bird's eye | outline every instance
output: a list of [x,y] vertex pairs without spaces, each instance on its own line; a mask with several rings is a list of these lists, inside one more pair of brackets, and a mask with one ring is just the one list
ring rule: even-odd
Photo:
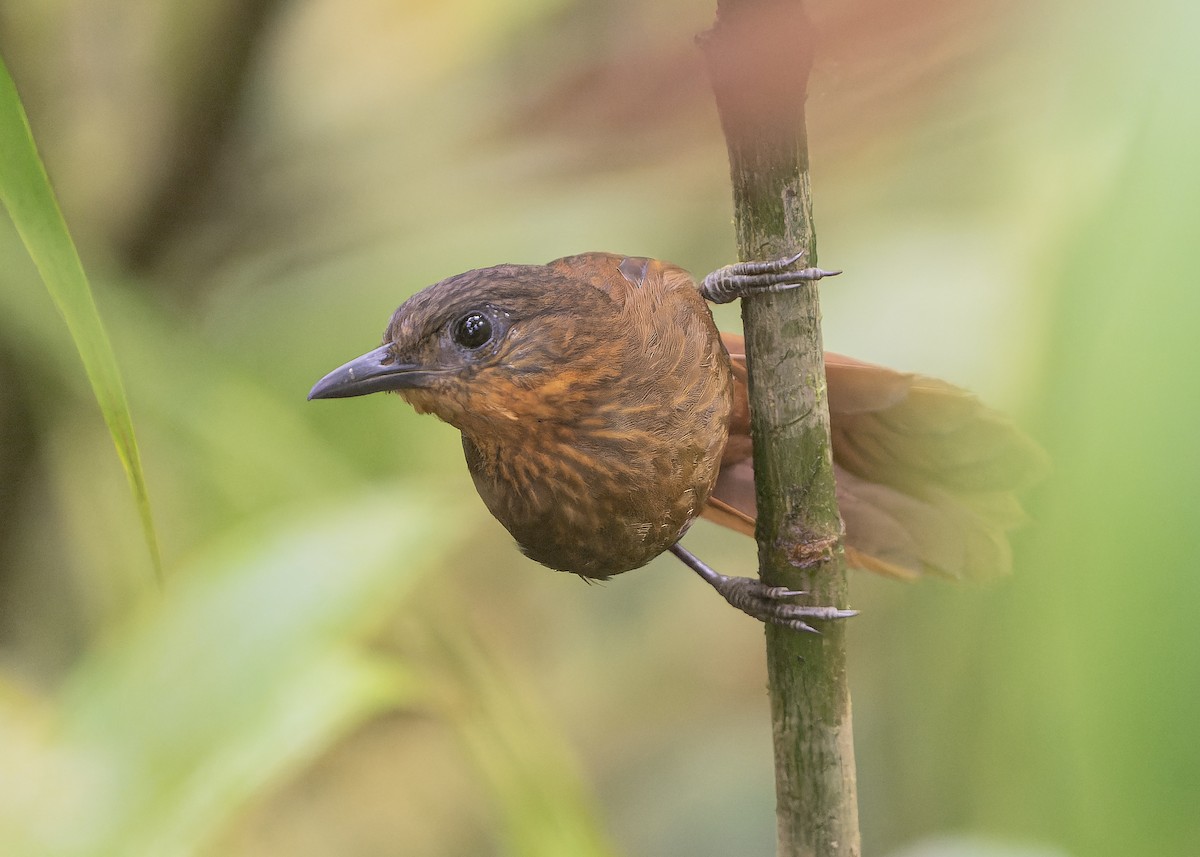
[[471,311],[460,318],[454,323],[451,333],[454,341],[462,347],[473,350],[481,347],[492,339],[493,331],[492,321],[483,313],[478,311]]

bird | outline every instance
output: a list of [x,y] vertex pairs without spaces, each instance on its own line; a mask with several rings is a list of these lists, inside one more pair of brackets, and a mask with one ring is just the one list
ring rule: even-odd
[[[796,592],[751,578],[726,576],[712,569],[680,543],[698,517],[753,536],[756,516],[744,339],[718,330],[708,304],[789,288],[841,272],[799,266],[804,255],[726,265],[698,281],[685,268],[656,259],[590,251],[538,265],[505,264],[459,273],[416,292],[394,311],[380,346],[323,376],[309,392],[310,401],[395,391],[419,413],[431,413],[460,431],[467,466],[480,498],[529,558],[545,566],[599,581],[640,567],[669,551],[712,585],[730,603],[758,620],[813,632],[812,620],[846,619],[856,611],[789,602]],[[1007,532],[1025,520],[1015,493],[1041,477],[1045,454],[1005,416],[948,382],[825,353],[834,472],[848,564],[903,580],[931,574],[955,578],[984,578],[1007,572],[1012,564]]]

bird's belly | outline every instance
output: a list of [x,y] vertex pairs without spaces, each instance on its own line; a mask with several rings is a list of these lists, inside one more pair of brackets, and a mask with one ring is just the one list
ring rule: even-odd
[[504,525],[527,556],[545,566],[600,580],[644,565],[678,541],[699,513],[715,482],[717,466],[710,449],[672,447],[657,455],[647,454],[599,465],[577,451],[550,450],[534,457],[524,450],[519,462],[501,460],[497,466],[485,466],[478,455],[472,455],[470,441],[464,441],[468,462],[478,492],[493,515]]
[[585,577],[601,579],[643,566],[679,540],[699,512],[691,489],[676,497],[668,499],[663,509],[648,509],[645,498],[634,495],[587,498],[581,507],[565,502],[549,515],[535,517],[526,521],[514,520],[509,529],[523,552],[532,559],[551,568],[575,573]]

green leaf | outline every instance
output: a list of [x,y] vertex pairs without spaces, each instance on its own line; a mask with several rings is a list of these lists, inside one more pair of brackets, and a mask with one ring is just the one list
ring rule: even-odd
[[0,680],[0,755],[10,762],[0,780],[0,853],[65,856],[150,854],[162,857],[194,856],[211,843],[246,806],[374,714],[421,697],[422,686],[404,665],[371,652],[361,641],[403,600],[413,580],[440,560],[449,543],[448,529],[421,498],[399,493],[372,493],[357,500],[275,522],[258,523],[207,551],[179,571],[165,596],[148,598],[70,672],[62,690],[47,703],[26,698]]
[[5,64],[0,57],[0,197],[64,320],[77,350],[131,486],[155,572],[161,577],[161,558],[145,480],[123,383],[112,347],[102,323],[82,264],[39,156],[21,101]]

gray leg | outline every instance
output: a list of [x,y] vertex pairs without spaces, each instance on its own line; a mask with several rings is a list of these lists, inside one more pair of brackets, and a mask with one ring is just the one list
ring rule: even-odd
[[732,264],[713,271],[705,277],[700,286],[701,292],[706,299],[715,303],[727,303],[737,298],[759,293],[784,291],[798,286],[805,282],[819,280],[824,277],[837,275],[842,271],[828,271],[813,267],[795,269],[794,265],[804,257],[805,250],[793,256],[770,261],[754,261]]
[[769,587],[757,578],[729,577],[718,573],[677,542],[669,550],[717,590],[730,604],[754,618],[799,631],[819,633],[804,620],[809,619],[829,620],[846,618],[857,615],[857,611],[826,607],[807,606],[787,603],[781,599],[804,594],[781,587]]

